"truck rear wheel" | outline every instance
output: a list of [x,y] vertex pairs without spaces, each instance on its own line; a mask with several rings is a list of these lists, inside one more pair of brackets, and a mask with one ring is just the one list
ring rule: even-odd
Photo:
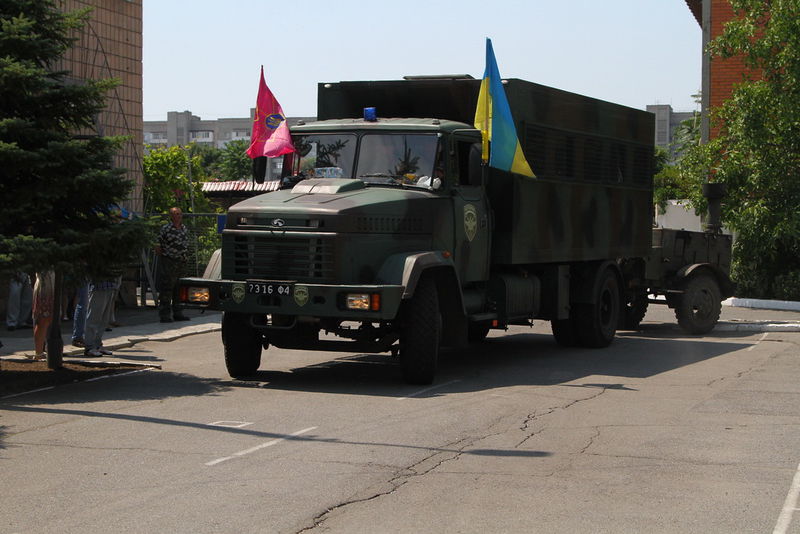
[[405,305],[400,342],[400,360],[405,381],[414,384],[430,384],[434,380],[438,364],[438,356],[442,325],[437,290],[432,277],[424,275],[419,281],[413,296]]
[[257,371],[260,365],[263,342],[263,335],[249,325],[247,314],[224,312],[222,322],[222,335],[226,368],[230,376],[234,378],[241,378],[251,376]]
[[704,334],[712,330],[719,319],[721,311],[721,299],[719,285],[714,277],[706,273],[702,273],[688,277],[683,286],[683,294],[676,300],[675,313],[680,327],[689,334]]
[[614,271],[608,267],[597,273],[594,288],[594,302],[589,304],[582,303],[576,305],[575,322],[579,339],[582,346],[594,348],[601,348],[610,345],[614,338],[619,323],[621,299],[618,279]]
[[576,347],[580,345],[580,341],[578,335],[574,317],[572,316],[566,319],[555,319],[551,320],[551,329],[556,342],[563,347]]

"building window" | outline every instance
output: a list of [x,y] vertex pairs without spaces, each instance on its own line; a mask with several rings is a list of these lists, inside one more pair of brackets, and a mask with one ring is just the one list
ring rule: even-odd
[[213,131],[190,131],[190,141],[205,142],[213,142]]

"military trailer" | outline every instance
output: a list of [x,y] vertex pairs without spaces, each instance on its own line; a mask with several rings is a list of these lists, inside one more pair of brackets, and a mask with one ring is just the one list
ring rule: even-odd
[[516,79],[503,81],[524,153],[537,177],[532,178],[501,171],[481,163],[481,135],[472,125],[480,81],[469,77],[449,76],[388,81],[323,83],[318,88],[318,121],[291,127],[296,152],[283,157],[284,189],[252,198],[230,207],[222,237],[221,270],[217,278],[182,278],[180,295],[185,306],[223,310],[222,333],[227,370],[232,377],[251,376],[259,369],[263,350],[269,347],[375,353],[389,352],[398,357],[404,378],[411,383],[433,382],[441,346],[458,347],[483,340],[490,330],[530,324],[533,319],[550,320],[555,340],[563,346],[608,347],[619,328],[637,328],[650,302],[663,302],[675,309],[679,324],[691,333],[707,333],[718,320],[721,300],[730,294],[730,238],[719,233],[652,229],[653,114]]

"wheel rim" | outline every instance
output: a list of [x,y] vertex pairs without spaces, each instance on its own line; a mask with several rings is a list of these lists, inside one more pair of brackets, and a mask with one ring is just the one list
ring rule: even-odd
[[710,316],[713,306],[713,298],[711,294],[708,290],[700,290],[692,304],[692,312],[695,318],[700,319],[704,319]]

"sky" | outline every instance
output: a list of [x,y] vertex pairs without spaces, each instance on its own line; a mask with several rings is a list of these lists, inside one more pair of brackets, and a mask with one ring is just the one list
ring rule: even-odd
[[143,26],[144,121],[165,120],[168,111],[189,111],[203,119],[246,117],[255,104],[260,68],[263,64],[266,81],[287,116],[315,116],[317,83],[351,80],[399,80],[405,75],[464,74],[482,78],[485,64],[485,38],[491,38],[501,77],[521,79],[641,109],[650,104],[670,104],[676,112],[697,109],[692,95],[699,92],[701,81],[701,31],[684,0],[309,0],[143,0]]

